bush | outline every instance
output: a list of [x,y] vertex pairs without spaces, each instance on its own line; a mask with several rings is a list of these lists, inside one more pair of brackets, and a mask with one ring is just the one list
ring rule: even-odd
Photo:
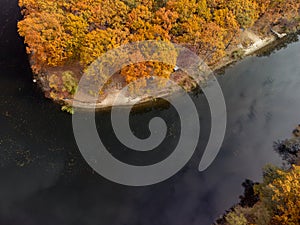
[[68,105],[65,105],[60,108],[62,109],[60,110],[65,111],[71,114],[74,114],[74,110],[72,106]]
[[75,78],[74,79],[74,75],[73,72],[69,71],[66,71],[62,73],[63,88],[62,91],[67,91],[69,94],[74,95],[77,89],[77,82]]
[[244,215],[240,212],[239,211],[238,209],[233,209],[235,210],[231,212],[226,216],[226,220],[229,225],[248,225],[247,220]]
[[237,50],[236,50],[231,53],[231,57],[235,60],[238,60],[243,58],[245,53],[243,49],[239,49]]

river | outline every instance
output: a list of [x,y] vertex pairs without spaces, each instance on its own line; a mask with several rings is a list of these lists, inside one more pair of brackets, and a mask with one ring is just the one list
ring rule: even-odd
[[[208,138],[210,121],[208,105],[203,95],[191,96],[200,112],[201,134],[197,152],[186,166],[175,176],[161,183],[145,187],[128,187],[113,183],[103,178],[92,170],[83,159],[76,145],[73,134],[71,116],[61,111],[58,106],[47,100],[32,81],[32,76],[22,39],[18,37],[16,30],[16,21],[21,18],[15,0],[1,0],[2,7],[0,14],[0,137],[0,225],[122,225],[209,225],[227,209],[237,202],[243,191],[241,184],[246,178],[259,182],[262,177],[261,168],[269,162],[279,166],[283,162],[272,149],[273,141],[291,136],[291,131],[300,121],[300,62],[300,41],[294,42],[268,56],[250,57],[227,69],[218,79],[223,90],[228,110],[228,126],[223,146],[217,158],[206,171],[199,173],[197,167]],[[178,116],[172,108],[149,108],[137,111],[131,115],[132,126],[139,137],[147,137],[147,121],[155,115],[165,118],[169,127],[167,138],[163,144],[161,152],[143,153],[144,157],[138,154],[125,154],[116,138],[112,135],[108,112],[97,112],[97,122],[102,132],[104,142],[111,148],[115,156],[134,164],[152,163],[166,157],[177,143],[178,131]]]

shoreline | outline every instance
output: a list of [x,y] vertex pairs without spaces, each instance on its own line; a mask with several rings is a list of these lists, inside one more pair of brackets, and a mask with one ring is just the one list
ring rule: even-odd
[[[73,104],[75,104],[77,109],[84,110],[106,110],[112,107],[133,107],[141,108],[145,106],[150,105],[155,100],[150,96],[139,96],[134,98],[126,96],[123,96],[121,102],[118,98],[118,104],[114,106],[114,101],[117,95],[118,96],[120,91],[115,91],[110,93],[100,102],[95,103],[80,101],[73,98],[63,98],[58,100],[54,99],[49,96],[48,97],[55,102],[70,109],[72,114],[73,110]],[[232,52],[237,51],[241,51],[242,55],[237,58],[233,58],[229,55],[224,56],[219,62],[214,65],[210,67],[213,74],[218,74],[223,73],[226,68],[233,64],[242,60],[247,57],[251,56],[270,45],[276,43],[285,38],[296,33],[293,32],[286,35],[285,34],[283,38],[279,38],[274,35],[261,38],[254,34],[253,32],[246,30],[247,35],[251,35],[255,41],[250,45],[246,48],[241,46],[236,46]],[[46,95],[50,92],[49,81],[45,78],[44,74],[39,74],[34,77],[40,87]],[[172,95],[178,93],[178,89],[173,87],[164,89],[157,93],[157,98],[165,98]],[[189,92],[193,90],[191,89]]]
[[[216,71],[218,71],[225,68],[246,58],[253,55],[258,51],[259,51],[268,46],[280,40],[274,36],[271,36],[267,37],[263,38],[265,39],[260,39],[255,42],[247,48],[239,48],[244,51],[244,55],[241,58],[237,59],[228,60],[227,62],[219,64],[215,67],[213,69],[214,73],[219,73]],[[287,35],[293,35],[291,34],[293,33],[289,34]]]

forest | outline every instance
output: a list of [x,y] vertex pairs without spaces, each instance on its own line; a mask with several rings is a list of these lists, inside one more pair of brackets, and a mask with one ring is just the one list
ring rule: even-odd
[[300,166],[293,165],[289,171],[278,168],[274,166],[269,165],[265,167],[263,172],[264,176],[263,183],[259,184],[256,184],[254,188],[256,193],[260,200],[252,206],[236,206],[226,217],[226,222],[219,224],[238,225],[246,225],[250,224],[265,225],[294,225],[299,224],[300,218],[299,214],[300,212],[300,202],[299,198],[300,192]]
[[[282,24],[282,28],[288,29],[290,23],[299,22],[299,16],[300,0],[294,0],[176,0],[56,0],[20,0],[19,5],[25,18],[18,23],[19,34],[24,38],[27,45],[27,51],[30,56],[33,71],[37,74],[51,68],[79,63],[80,68],[84,69],[105,52],[121,45],[132,42],[146,40],[158,40],[167,41],[184,45],[206,60],[209,65],[216,63],[226,55],[226,49],[237,41],[241,30],[255,26],[261,35],[268,33],[271,25]],[[169,66],[146,62],[142,65],[133,65],[123,69],[121,73],[128,83],[133,80],[143,77],[149,77],[149,68],[153,68],[158,74],[170,74],[173,68]],[[161,69],[168,73],[160,73]]]
[[255,183],[250,180],[246,180],[243,184],[245,190],[243,196],[240,196],[240,203],[232,208],[221,218],[215,223],[218,225],[289,225],[296,225],[300,223],[300,160],[300,137],[297,133],[293,138],[280,141],[274,142],[273,148],[282,158],[284,162],[282,167],[275,166],[270,164],[265,166],[263,169],[263,181],[260,183]]

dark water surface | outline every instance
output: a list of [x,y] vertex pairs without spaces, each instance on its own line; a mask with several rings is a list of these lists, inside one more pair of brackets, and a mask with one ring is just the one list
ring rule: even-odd
[[[60,111],[58,106],[47,100],[32,82],[32,75],[22,41],[16,33],[16,21],[20,18],[16,0],[1,0],[0,24],[0,224],[7,225],[164,225],[204,225],[211,224],[215,218],[236,202],[242,191],[241,183],[247,178],[257,181],[261,180],[261,168],[267,163],[281,164],[281,160],[272,150],[272,141],[289,137],[292,129],[300,120],[300,42],[289,44],[286,48],[276,52],[267,57],[251,57],[226,70],[225,75],[218,78],[224,93],[228,109],[228,128],[222,149],[216,160],[205,172],[199,173],[197,167],[208,136],[210,119],[206,99],[202,95],[193,98],[201,114],[201,135],[197,152],[187,165],[177,175],[162,183],[147,187],[127,187],[110,182],[93,172],[82,158],[76,145],[72,131],[71,116]],[[150,108],[133,114],[131,118],[132,126],[140,138],[147,137],[147,121],[154,116],[160,116],[166,119],[169,126],[168,136],[160,152],[149,153],[144,161],[139,154],[127,155],[110,131],[109,116],[107,112],[97,113],[97,120],[104,142],[113,149],[122,149],[111,151],[114,155],[135,164],[148,163],[165,158],[176,144],[179,133],[178,116],[172,109]]]

